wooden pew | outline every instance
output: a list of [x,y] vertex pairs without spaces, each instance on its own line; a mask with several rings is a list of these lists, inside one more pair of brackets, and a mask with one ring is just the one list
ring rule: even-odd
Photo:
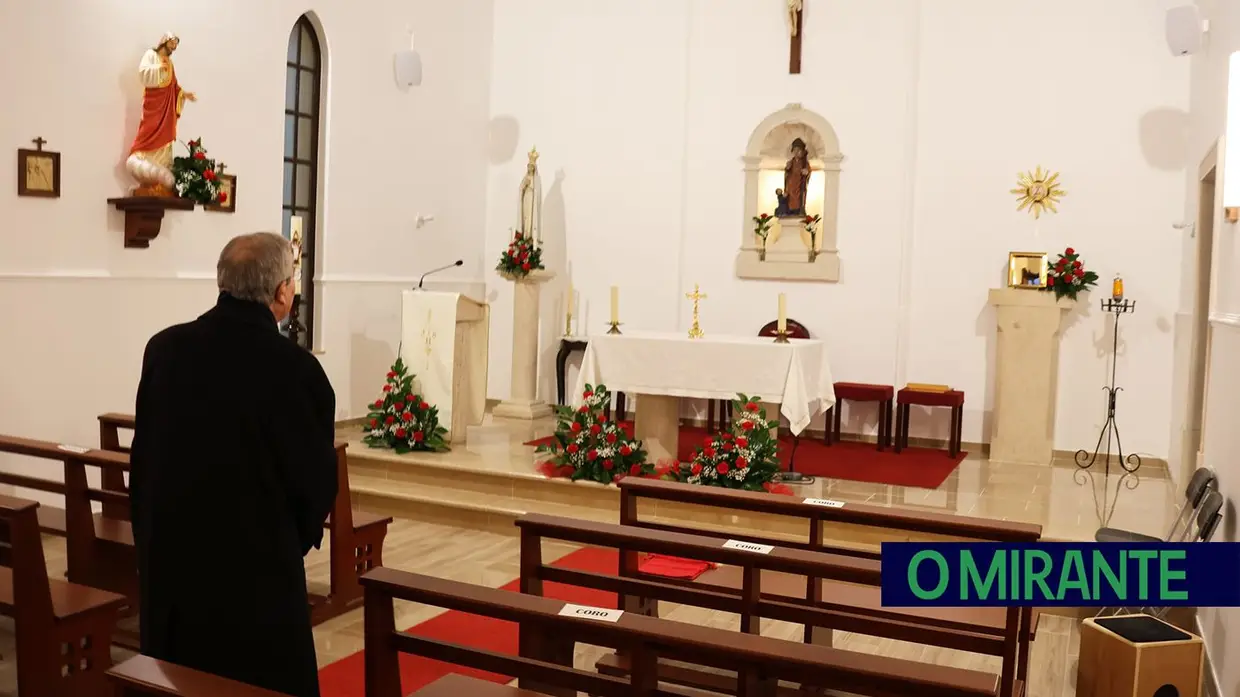
[[[128,520],[128,490],[110,488],[129,471],[129,454],[93,449],[78,453],[54,443],[0,435],[0,451],[63,463],[64,478],[63,482],[0,471],[0,483],[60,494],[65,497],[65,509],[44,507],[39,518],[40,528],[44,533],[66,537],[69,580],[123,594],[136,606],[137,596],[137,565],[132,529]],[[365,572],[382,564],[383,541],[390,518],[366,516],[362,534],[357,534],[350,502],[347,473],[346,443],[337,442],[339,490],[329,522],[331,587],[328,595],[310,594],[312,623],[318,624],[360,606],[363,596],[358,580]],[[92,512],[93,501],[125,511],[125,518],[114,518]],[[86,467],[99,468],[102,485],[96,489],[89,484]],[[137,638],[125,632],[117,634],[117,644],[131,648],[137,646]]]
[[162,661],[143,655],[138,655],[111,668],[107,673],[107,677],[115,689],[113,697],[289,697],[283,693],[279,693],[175,664]]
[[[716,538],[528,513],[516,521],[521,534],[521,592],[542,595],[542,582],[553,582],[618,593],[622,609],[657,617],[657,600],[738,614],[741,632],[756,634],[762,618],[845,631],[1002,657],[1003,667],[999,683],[1001,696],[1021,695],[1023,684],[1015,679],[1019,612],[1017,608],[935,609],[931,611],[881,607],[877,602],[881,580],[880,561],[779,546],[762,553],[723,546]],[[632,566],[614,575],[563,569],[542,561],[543,539],[617,549],[622,556],[633,556]],[[635,559],[642,551],[726,565],[691,582],[640,573]],[[698,689],[733,692],[736,678],[676,666],[659,665],[665,680]],[[615,675],[626,675],[631,665],[626,657],[611,654],[598,661],[598,670]],[[725,572],[732,583],[705,580],[709,575]],[[858,596],[877,605],[853,604]],[[780,583],[794,578],[795,584]]]
[[[655,530],[686,532],[720,538],[737,538],[752,542],[836,553],[871,559],[880,559],[879,552],[832,545],[825,538],[823,525],[840,524],[872,527],[894,532],[959,540],[1020,543],[1038,542],[1042,532],[1040,525],[847,502],[840,506],[818,505],[805,498],[694,485],[658,480],[629,477],[620,481],[621,497],[620,524]],[[804,521],[805,541],[769,537],[757,532],[726,531],[678,518],[677,523],[657,522],[640,516],[638,503],[642,500],[702,506],[727,511],[775,515]],[[1040,614],[1032,608],[1021,608],[1016,679],[1027,680],[1029,647],[1035,636]],[[869,599],[855,591],[836,586],[824,588],[824,593],[849,594],[851,604],[877,607],[878,594],[870,594]],[[728,583],[726,570],[711,573],[713,582]],[[629,570],[636,561],[631,555],[622,561]],[[797,585],[803,582],[799,579],[784,579],[778,583]],[[978,609],[960,609],[961,613],[977,614]],[[806,632],[805,641],[814,641],[813,632]],[[989,625],[991,632],[1001,626],[992,621]],[[921,612],[937,614],[942,610],[928,610]],[[893,541],[906,541],[895,534]]]
[[75,449],[44,441],[0,435],[0,452],[48,460],[62,465],[63,481],[59,481],[0,471],[0,483],[61,495],[65,500],[65,508],[40,506],[37,519],[42,533],[66,537],[67,577],[71,582],[108,590],[136,601],[137,591],[137,563],[131,526],[128,521],[106,518],[92,513],[92,504],[98,502],[128,508],[128,492],[90,486],[87,477],[87,466],[122,476],[129,470],[128,456],[95,449]]
[[[382,554],[385,537],[392,518],[352,509],[347,461],[346,442],[336,441],[338,484],[338,493],[331,513],[325,523],[330,543],[330,593],[326,596],[312,595],[312,622],[317,624],[337,616],[361,605],[362,593],[358,579],[369,570],[382,565]],[[135,425],[134,415],[107,413],[99,416],[100,446],[104,450],[127,453],[129,448],[121,444],[119,431],[123,429],[132,431]],[[124,476],[104,481],[104,487],[125,490]],[[123,518],[128,520],[128,506],[124,507]],[[105,503],[104,515],[108,517],[109,513]],[[113,515],[118,518],[122,513],[117,511]]]
[[[368,573],[361,581],[365,589],[366,697],[402,697],[397,656],[402,652],[513,677],[531,693],[451,675],[415,693],[419,697],[528,697],[532,695],[575,696],[579,691],[599,697],[650,697],[675,693],[658,688],[657,660],[666,658],[733,670],[740,676],[738,694],[747,697],[771,697],[780,679],[813,684],[828,684],[843,691],[889,697],[994,697],[996,686],[993,676],[935,665],[928,672],[921,664],[663,620],[626,612],[613,622],[581,617],[560,601],[383,568]],[[518,657],[396,631],[393,604],[397,599],[519,623],[520,653]],[[610,647],[629,655],[633,668],[627,677],[603,675],[572,668],[576,643]]]
[[110,694],[104,675],[111,663],[110,651],[112,633],[125,598],[115,593],[48,578],[37,515],[38,503],[0,495],[0,613],[14,618],[16,640],[17,688],[19,694],[35,697],[105,697]]

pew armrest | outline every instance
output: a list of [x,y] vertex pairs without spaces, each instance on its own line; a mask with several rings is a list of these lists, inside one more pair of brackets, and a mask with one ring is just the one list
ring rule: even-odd
[[232,697],[289,697],[284,694],[249,685],[142,655],[138,655],[111,668],[107,674],[113,684],[125,690],[131,690],[137,693],[170,697],[217,697],[221,695]]

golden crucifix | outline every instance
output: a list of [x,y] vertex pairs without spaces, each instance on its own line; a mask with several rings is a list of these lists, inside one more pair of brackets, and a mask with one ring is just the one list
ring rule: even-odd
[[693,293],[686,293],[686,298],[693,301],[693,316],[692,325],[688,333],[689,339],[698,339],[704,337],[704,333],[701,328],[699,322],[699,304],[702,299],[707,299],[708,296],[700,293],[699,284],[695,284]]

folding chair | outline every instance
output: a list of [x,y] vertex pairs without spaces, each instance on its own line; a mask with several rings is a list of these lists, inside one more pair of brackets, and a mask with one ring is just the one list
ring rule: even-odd
[[[1217,530],[1221,521],[1224,502],[1222,494],[1215,490],[1211,490],[1203,498],[1196,516],[1196,526],[1197,530],[1193,542],[1209,542]],[[1169,607],[1141,607],[1139,612],[1161,618],[1165,616]],[[1114,612],[1107,612],[1112,608],[1103,608],[1096,616],[1123,614],[1131,614],[1127,608],[1116,608]],[[1193,528],[1191,520],[1188,529]]]
[[[1200,467],[1192,476],[1185,490],[1185,502],[1167,534],[1163,539],[1135,532],[1106,527],[1097,530],[1095,536],[1096,542],[1181,542],[1188,536],[1192,528],[1192,514],[1198,510],[1207,493],[1216,486],[1217,478],[1212,469]],[[1176,537],[1177,530],[1181,530],[1178,537]]]

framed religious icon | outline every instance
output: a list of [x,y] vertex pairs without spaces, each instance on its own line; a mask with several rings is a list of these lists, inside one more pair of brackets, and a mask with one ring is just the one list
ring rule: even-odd
[[57,198],[61,196],[61,164],[60,153],[45,151],[41,148],[47,141],[37,137],[34,141],[37,150],[19,149],[17,167],[18,196]]
[[219,199],[214,203],[203,207],[207,210],[230,213],[234,213],[236,209],[236,176],[231,174],[218,174],[219,186]]
[[1046,288],[1047,276],[1048,254],[1044,252],[1009,252],[1008,287],[1040,290]]

